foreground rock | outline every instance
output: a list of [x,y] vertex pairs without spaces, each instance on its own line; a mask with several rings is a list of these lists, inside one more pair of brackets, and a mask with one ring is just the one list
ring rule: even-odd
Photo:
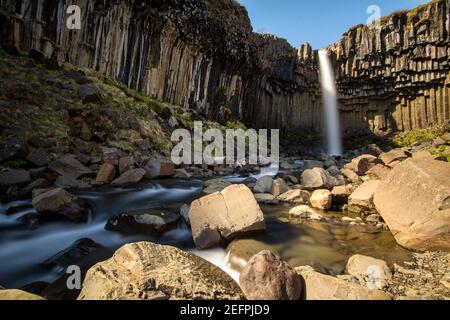
[[365,214],[373,212],[375,208],[373,202],[374,195],[377,189],[379,188],[380,184],[380,180],[369,180],[364,183],[353,192],[349,197],[348,210],[355,213],[361,214]]
[[432,160],[411,158],[405,161],[394,168],[385,180],[381,183],[374,196],[374,202],[377,209],[387,224],[399,244],[410,249],[422,251],[431,250],[435,251],[442,250],[446,251],[450,250],[450,163]]
[[46,300],[46,299],[37,295],[20,290],[14,289],[7,289],[3,290],[0,290],[0,300]]
[[378,290],[371,290],[360,285],[349,283],[341,279],[319,273],[307,267],[300,267],[295,269],[302,277],[304,281],[304,296],[306,300],[391,300],[390,296],[382,291]]
[[392,273],[386,262],[382,260],[373,258],[368,256],[358,255],[354,255],[348,260],[346,268],[346,272],[350,275],[355,276],[361,283],[365,283],[369,289],[384,289],[387,285],[387,281],[392,278]]
[[127,234],[135,234],[139,233],[144,234],[156,234],[161,233],[171,228],[176,226],[181,216],[178,214],[165,210],[148,209],[150,210],[143,210],[129,213],[125,213],[113,216],[109,219],[105,227],[106,230],[115,231]]
[[87,272],[78,300],[145,300],[166,299],[181,300],[188,299],[203,300],[207,299],[233,300],[242,298],[242,293],[238,285],[225,273],[217,267],[198,257],[170,246],[163,246],[146,242],[128,244],[117,250],[111,259],[98,263]]
[[189,213],[189,219],[191,223],[193,239],[197,248],[202,249],[210,248],[220,244],[224,240],[230,241],[237,236],[252,232],[265,230],[265,222],[263,214],[251,191],[244,185],[232,185],[219,192],[204,197],[193,202],[191,205]]
[[42,218],[52,218],[58,216],[64,216],[74,222],[87,222],[89,215],[89,209],[87,204],[82,200],[61,188],[55,188],[37,195],[33,197],[32,204],[33,206]]
[[251,258],[243,270],[240,275],[240,285],[245,295],[248,300],[299,300],[302,292],[302,284],[301,279],[297,273],[283,261],[269,251],[262,251]]

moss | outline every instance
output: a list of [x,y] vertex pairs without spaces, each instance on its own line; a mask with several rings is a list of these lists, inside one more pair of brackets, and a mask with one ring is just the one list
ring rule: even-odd
[[26,166],[28,162],[22,159],[12,159],[14,160],[9,160],[3,164],[3,167],[7,168],[16,169],[22,168]]
[[431,129],[420,129],[404,133],[400,135],[393,139],[391,143],[393,147],[399,148],[404,147],[408,147],[414,145],[418,143],[422,143],[427,141],[431,141],[438,137],[443,135],[446,131],[445,128],[433,128]]

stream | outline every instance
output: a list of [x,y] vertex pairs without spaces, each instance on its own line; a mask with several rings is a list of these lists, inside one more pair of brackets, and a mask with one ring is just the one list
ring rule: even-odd
[[[64,275],[65,270],[57,266],[50,268],[42,263],[80,238],[89,238],[105,247],[101,255],[91,257],[94,263],[108,258],[117,249],[127,243],[142,241],[150,241],[161,244],[172,245],[196,254],[220,267],[237,280],[239,275],[239,267],[225,259],[236,254],[239,261],[239,251],[245,251],[255,245],[270,248],[293,266],[298,266],[308,264],[318,266],[330,274],[338,274],[343,272],[348,258],[354,254],[364,254],[384,259],[389,263],[406,261],[410,253],[398,246],[390,232],[371,233],[362,231],[357,228],[336,225],[329,223],[305,221],[290,217],[288,213],[293,206],[283,205],[261,205],[266,218],[267,231],[251,237],[251,240],[241,240],[227,256],[227,248],[221,248],[199,252],[195,249],[190,230],[184,223],[180,223],[179,227],[157,236],[138,235],[128,236],[105,230],[105,224],[111,215],[142,209],[157,208],[165,208],[178,213],[181,206],[202,196],[203,181],[162,180],[125,188],[104,187],[75,192],[78,196],[86,200],[92,208],[91,220],[86,224],[78,224],[62,221],[47,222],[32,230],[21,222],[20,217],[35,211],[31,208],[21,210],[11,215],[5,215],[8,208],[32,204],[31,200],[8,203],[0,205],[0,284],[8,288],[18,288],[37,281],[52,282]],[[239,183],[243,179],[235,177],[227,177],[232,183]]]

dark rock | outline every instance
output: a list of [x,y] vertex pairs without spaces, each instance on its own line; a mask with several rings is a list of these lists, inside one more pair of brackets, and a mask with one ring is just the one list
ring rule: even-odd
[[56,179],[55,184],[56,187],[65,188],[80,188],[81,186],[81,181],[71,177],[67,176],[60,176]]
[[0,186],[3,187],[7,187],[21,185],[28,183],[31,179],[30,173],[28,171],[20,169],[11,169],[4,171],[0,172]]
[[156,234],[161,233],[171,228],[176,226],[180,218],[180,215],[164,210],[151,209],[147,210],[144,210],[117,215],[110,218],[104,228],[111,231],[115,231],[126,234],[133,234],[137,233],[150,234]]
[[108,183],[115,179],[116,173],[116,171],[115,166],[108,163],[104,163],[100,168],[100,169],[97,174],[95,181],[98,183]]
[[89,209],[87,203],[61,188],[55,188],[34,196],[32,202],[33,206],[42,218],[51,218],[59,216],[64,216],[74,222],[87,222],[89,215]]
[[19,190],[19,195],[22,197],[30,197],[32,194],[33,190],[47,188],[51,186],[51,183],[46,179],[42,178],[38,178],[25,187]]
[[48,166],[50,169],[56,172],[61,175],[76,179],[80,177],[86,176],[90,176],[95,173],[89,168],[85,166],[80,162],[76,160],[74,155],[65,155]]
[[0,146],[0,163],[11,159],[16,159],[24,157],[26,154],[26,152],[25,148],[21,142],[20,139],[16,138],[8,138],[5,143]]
[[79,95],[82,100],[83,103],[98,103],[98,104],[102,102],[102,98],[96,86],[92,84],[82,84],[84,85],[80,85],[79,91]]
[[146,173],[145,169],[139,168],[137,169],[132,169],[124,173],[118,178],[110,183],[113,185],[117,185],[115,186],[134,184],[140,182],[144,177]]
[[127,171],[134,168],[135,161],[133,156],[124,156],[126,157],[121,157],[119,160],[119,173],[122,174]]
[[90,81],[82,71],[75,71],[73,70],[69,72],[69,77],[71,77],[77,84],[81,85],[85,84],[90,83]]
[[59,266],[63,268],[67,268],[69,266],[74,264],[78,265],[80,261],[98,249],[102,248],[102,246],[94,241],[88,238],[84,238],[76,241],[71,245],[67,248],[59,252],[50,258],[43,262],[43,265],[51,267],[55,266]]
[[174,165],[170,160],[160,159],[152,159],[147,162],[147,164],[144,169],[145,169],[146,173],[146,178],[151,179],[161,178],[165,178],[173,176],[175,173],[175,169]]
[[33,164],[38,167],[42,167],[48,165],[48,164],[52,158],[50,154],[43,149],[39,148],[40,149],[33,149],[28,155],[26,159]]

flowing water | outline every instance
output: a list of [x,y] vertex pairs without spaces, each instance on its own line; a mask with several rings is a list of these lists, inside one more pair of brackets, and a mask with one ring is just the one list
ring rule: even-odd
[[339,111],[337,97],[334,74],[327,50],[325,49],[319,51],[320,73],[320,80],[322,89],[325,120],[326,127],[327,147],[327,154],[335,156],[341,156],[343,151],[342,146]]
[[[118,248],[126,243],[141,241],[151,241],[162,244],[172,245],[192,252],[208,260],[228,272],[234,279],[238,279],[238,270],[232,270],[226,260],[227,252],[225,248],[221,248],[199,252],[195,250],[190,230],[186,225],[182,224],[176,229],[167,232],[159,236],[127,236],[105,230],[105,224],[111,215],[139,209],[163,207],[177,212],[182,205],[202,196],[203,181],[191,181],[168,180],[141,185],[131,188],[113,188],[107,187],[94,190],[77,192],[79,196],[89,202],[92,208],[92,216],[88,224],[75,224],[68,222],[46,222],[33,231],[20,222],[20,217],[33,211],[32,207],[11,215],[5,215],[6,210],[10,207],[28,205],[31,201],[20,201],[0,206],[0,284],[6,287],[17,288],[35,281],[53,282],[65,273],[61,267],[45,267],[42,262],[64,249],[80,238],[90,238],[105,247],[102,255],[91,257],[94,263],[106,259]],[[288,212],[291,206],[278,206],[262,206],[267,222],[267,232],[253,236],[251,242],[271,248],[292,265],[319,264],[330,273],[335,274],[342,272],[348,257],[357,253],[366,254],[391,261],[404,261],[409,253],[397,246],[390,232],[366,233],[350,227],[341,227],[326,223],[307,222],[289,217]],[[243,178],[229,177],[230,181],[239,183]],[[239,258],[239,254],[230,249],[230,255]],[[252,250],[244,246],[244,242],[241,249]]]

